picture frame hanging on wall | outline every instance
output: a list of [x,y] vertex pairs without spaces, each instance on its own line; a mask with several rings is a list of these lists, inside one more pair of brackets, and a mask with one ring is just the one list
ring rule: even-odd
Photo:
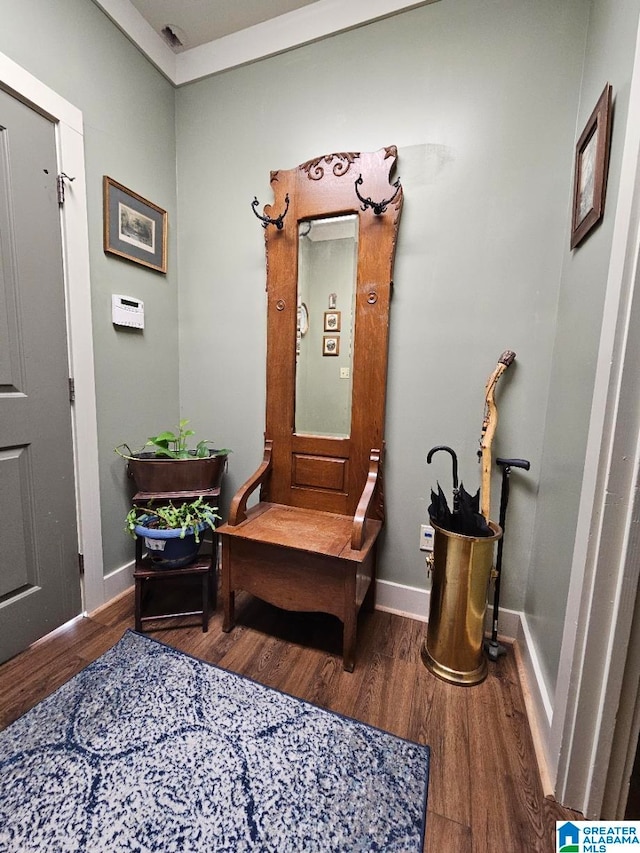
[[323,338],[323,349],[322,356],[338,356],[340,351],[340,337],[337,335],[325,335]]
[[165,274],[167,270],[167,241],[168,219],[166,211],[106,175],[103,178],[103,202],[104,252],[117,256]]
[[341,312],[337,311],[324,311],[324,332],[339,332],[341,329]]
[[604,213],[611,132],[611,115],[612,85],[607,83],[576,144],[574,171],[574,180],[570,248],[574,249],[579,245],[602,218]]

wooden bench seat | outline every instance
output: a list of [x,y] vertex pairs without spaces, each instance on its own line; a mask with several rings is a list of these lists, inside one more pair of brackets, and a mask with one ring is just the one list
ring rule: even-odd
[[262,466],[239,491],[233,500],[228,523],[217,528],[222,544],[222,594],[224,605],[223,631],[229,632],[235,625],[235,591],[244,590],[276,606],[299,612],[323,612],[333,614],[343,622],[343,666],[348,672],[354,669],[358,613],[363,605],[373,608],[377,540],[382,526],[382,482],[379,450],[371,453],[369,474],[355,516],[281,504],[263,500],[253,507],[247,508],[247,501],[252,491],[268,482],[271,472],[271,442],[267,441]]
[[273,544],[305,552],[318,553],[328,556],[359,562],[364,562],[382,525],[380,521],[370,520],[363,548],[357,551],[351,547],[353,517],[303,508],[263,502],[247,510],[247,520],[234,527],[225,527],[224,532],[233,537]]

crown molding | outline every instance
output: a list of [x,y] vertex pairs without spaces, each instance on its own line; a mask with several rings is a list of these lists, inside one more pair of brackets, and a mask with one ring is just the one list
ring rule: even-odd
[[99,7],[107,16],[140,50],[159,71],[171,82],[175,85],[176,71],[176,55],[137,10],[128,0],[94,0],[95,5]]
[[175,86],[181,86],[214,74],[257,61],[408,10],[440,1],[438,0],[421,0],[417,2],[402,0],[338,0],[321,0],[299,9],[197,47],[175,54],[128,0],[93,0],[107,16],[141,51],[158,70]]

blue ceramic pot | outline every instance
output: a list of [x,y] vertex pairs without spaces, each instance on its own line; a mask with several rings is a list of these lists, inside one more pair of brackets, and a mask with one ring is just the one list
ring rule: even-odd
[[[158,529],[140,524],[135,526],[135,533],[144,539],[148,554],[155,568],[162,569],[171,569],[184,567],[193,562],[197,557],[201,542],[196,542],[195,528],[188,528],[185,535],[181,538],[181,529]],[[203,522],[196,527],[200,533],[206,526]],[[154,516],[147,516],[144,520],[152,520]]]

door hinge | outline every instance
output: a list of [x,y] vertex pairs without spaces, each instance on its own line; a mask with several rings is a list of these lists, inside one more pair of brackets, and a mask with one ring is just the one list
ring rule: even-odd
[[65,187],[64,183],[65,179],[71,182],[75,180],[75,178],[69,176],[65,173],[60,173],[57,177],[56,181],[57,191],[57,197],[58,203],[61,207],[64,203],[65,199]]
[[68,384],[69,382],[69,399],[70,403],[75,403],[75,381],[73,377],[69,377]]
[[80,577],[84,577],[85,570],[84,563],[84,556],[82,553],[78,553],[78,563],[79,573]]

